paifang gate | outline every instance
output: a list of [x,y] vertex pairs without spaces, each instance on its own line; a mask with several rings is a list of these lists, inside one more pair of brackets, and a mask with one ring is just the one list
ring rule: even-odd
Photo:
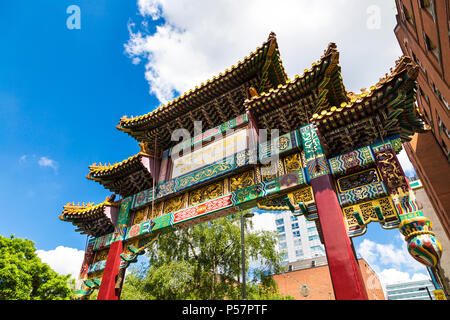
[[[325,248],[336,299],[367,299],[366,289],[349,238],[365,234],[367,223],[378,222],[385,229],[397,228],[405,237],[410,255],[430,268],[437,266],[443,249],[432,233],[431,221],[423,215],[396,156],[413,134],[428,130],[415,104],[415,91],[418,68],[409,57],[401,57],[387,75],[376,84],[358,94],[346,91],[341,77],[338,52],[334,43],[330,43],[319,60],[294,79],[288,79],[281,61],[275,34],[271,33],[267,41],[230,69],[149,113],[138,117],[122,117],[117,128],[139,141],[140,152],[117,164],[91,164],[87,178],[98,182],[113,193],[101,204],[66,204],[59,219],[73,223],[81,233],[88,235],[86,251],[73,299],[86,299],[94,290],[99,289],[98,299],[119,299],[125,271],[162,233],[184,228],[253,207],[269,210],[289,210],[295,215],[302,215],[315,222]],[[174,141],[171,134],[182,128],[189,138]],[[197,131],[195,121],[202,121],[202,132]]]

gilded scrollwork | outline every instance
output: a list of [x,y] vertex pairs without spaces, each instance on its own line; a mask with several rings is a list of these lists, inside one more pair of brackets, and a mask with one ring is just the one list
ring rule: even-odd
[[219,182],[219,183],[212,184],[195,190],[190,193],[189,198],[189,206],[197,205],[197,204],[213,199],[217,198],[223,195],[223,182]]
[[273,179],[277,177],[278,167],[278,161],[276,162],[271,162],[270,164],[261,166],[260,168],[261,176],[261,180],[264,181],[268,181]]
[[133,224],[138,224],[145,221],[147,217],[148,206],[144,208],[140,209],[136,211],[134,215]]
[[310,203],[315,200],[314,199],[312,192],[312,188],[310,187],[306,187],[292,193],[292,196],[295,204],[297,204],[301,202],[305,203]]
[[183,208],[184,198],[183,200],[183,195],[180,195],[168,200],[165,202],[164,211],[166,213],[177,211]]
[[376,169],[373,168],[365,171],[356,173],[342,178],[338,179],[338,185],[341,192],[353,189],[369,184],[377,182],[380,180],[377,173]]
[[285,158],[284,159],[284,165],[286,173],[288,173],[299,170],[302,168],[301,159],[301,157],[299,153],[296,153],[289,155]]
[[233,192],[239,189],[244,188],[250,186],[254,184],[254,178],[253,171],[249,170],[240,174],[230,177],[230,191]]
[[104,249],[104,250],[97,251],[95,255],[94,263],[100,261],[106,260],[108,255],[109,250],[108,249]]

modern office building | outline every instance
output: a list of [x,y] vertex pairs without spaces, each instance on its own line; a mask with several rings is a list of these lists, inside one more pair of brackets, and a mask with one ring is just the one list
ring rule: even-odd
[[419,281],[401,282],[393,284],[386,285],[386,292],[388,300],[436,300],[432,291],[436,290],[431,280],[421,280]]
[[410,57],[420,66],[418,78],[417,104],[431,130],[425,133],[415,134],[410,142],[403,144],[408,156],[415,168],[447,237],[450,238],[450,167],[449,163],[450,155],[450,93],[449,89],[450,77],[450,42],[449,38],[450,26],[450,2],[441,0],[396,0],[397,12],[397,24],[394,31],[400,46],[404,54]]
[[323,256],[325,256],[325,249],[320,240],[320,236],[314,221],[307,221],[304,216],[293,216],[291,212],[287,211],[284,211],[274,215],[274,221],[277,233],[278,233],[278,250],[284,253],[283,261],[286,265],[291,262]]

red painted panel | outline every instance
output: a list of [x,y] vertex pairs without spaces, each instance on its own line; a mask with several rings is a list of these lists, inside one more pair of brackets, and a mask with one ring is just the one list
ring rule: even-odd
[[116,281],[120,268],[121,259],[120,256],[123,250],[123,241],[117,241],[112,243],[108,254],[107,260],[98,294],[97,300],[119,300],[120,294],[119,292],[116,292],[115,287]]
[[362,275],[357,261],[352,251],[350,238],[348,237],[343,220],[343,216],[332,182],[330,175],[323,175],[311,181],[323,235],[327,258],[334,290],[335,296],[337,300],[367,300],[368,298]]

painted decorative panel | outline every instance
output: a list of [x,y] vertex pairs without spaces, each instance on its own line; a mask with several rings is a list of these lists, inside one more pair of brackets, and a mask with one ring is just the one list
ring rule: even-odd
[[303,148],[305,153],[306,161],[312,160],[316,158],[324,156],[324,151],[321,144],[313,125],[308,125],[300,128],[300,133],[302,141]]
[[398,227],[400,220],[390,197],[382,198],[364,202],[359,204],[343,208],[343,212],[347,227],[348,233],[350,237],[359,236],[366,232],[366,224],[373,222],[379,222],[383,228],[390,229]]
[[332,175],[337,176],[341,176],[345,174],[364,169],[375,164],[375,159],[369,146],[366,146],[342,155],[337,156],[333,158],[329,159],[330,168]]
[[[274,139],[269,142],[259,143],[259,158],[264,164],[264,160],[278,154],[281,154],[293,149],[301,146],[301,141],[297,130],[284,134]],[[271,150],[272,146],[274,150]]]
[[380,181],[377,171],[374,168],[346,176],[337,180],[337,184],[339,192],[344,192],[365,185],[378,182]]
[[343,207],[351,205],[367,200],[384,197],[388,194],[383,182],[378,182],[363,186],[347,191],[337,194],[340,205]]
[[226,159],[220,162],[211,165],[184,176],[180,177],[175,180],[175,190],[181,190],[194,185],[201,182],[209,180],[212,178],[231,171],[235,169],[235,165],[234,156]]
[[217,182],[203,187],[195,190],[189,193],[189,206],[193,206],[212,199],[217,198],[223,195],[224,191],[223,184],[224,186],[224,180]]
[[153,200],[153,189],[147,189],[149,190],[145,190],[133,196],[133,203],[131,208],[134,209],[144,205]]
[[307,170],[309,177],[310,180],[314,179],[323,175],[328,174],[330,173],[327,160],[325,156],[322,156],[315,159],[307,161]]
[[203,203],[202,204],[175,212],[172,217],[172,224],[174,225],[181,222],[199,217],[206,214],[232,206],[232,200],[231,202],[232,194],[226,195],[213,200]]
[[399,192],[408,193],[409,187],[399,161],[398,160],[395,152],[390,142],[386,143],[372,146],[372,149],[375,156],[377,166],[379,170],[382,180],[384,181],[389,194],[398,194]]
[[300,153],[293,153],[293,154],[286,156],[283,160],[285,171],[287,173],[291,173],[289,172],[301,170],[303,166],[302,165],[301,157]]
[[258,184],[240,189],[239,189],[232,193],[232,201],[234,206],[242,204],[249,201],[254,200],[261,196],[262,196],[262,187],[261,183],[258,183]]
[[255,184],[254,174],[254,170],[250,170],[230,177],[229,179],[230,187],[230,191],[235,191],[242,188],[245,188],[254,184]]
[[124,198],[121,203],[118,216],[118,220],[116,224],[116,228],[126,227],[128,225],[129,217],[129,213],[130,211],[133,198],[131,195],[130,197]]

